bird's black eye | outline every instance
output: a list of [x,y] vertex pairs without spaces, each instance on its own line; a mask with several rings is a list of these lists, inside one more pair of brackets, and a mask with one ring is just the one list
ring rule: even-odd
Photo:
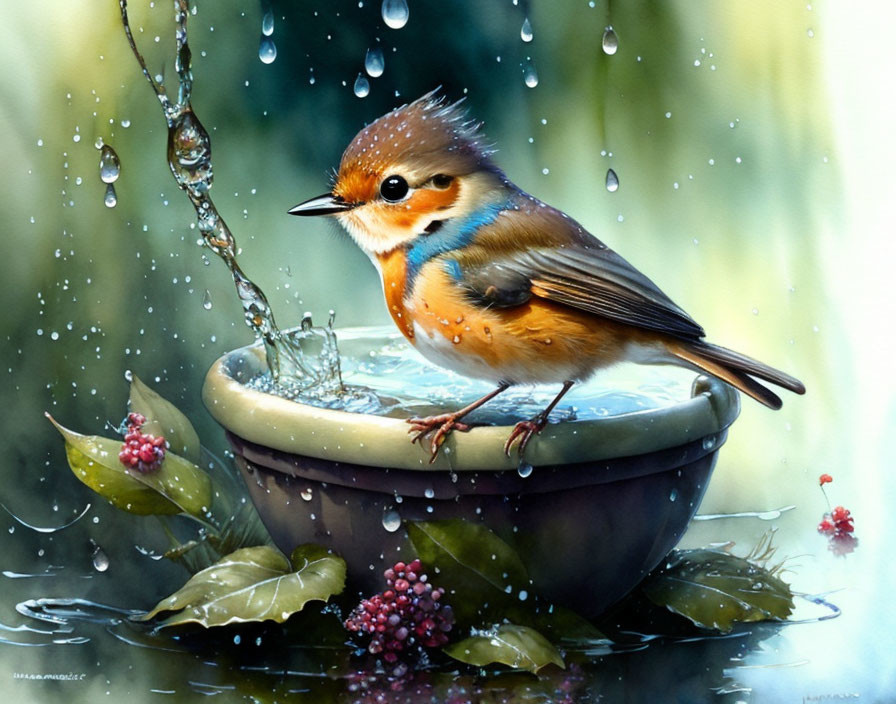
[[449,175],[443,174],[437,174],[431,179],[433,186],[439,189],[445,189],[449,187],[453,181],[453,177]]
[[391,202],[397,202],[401,200],[408,194],[409,188],[407,181],[402,177],[397,175],[393,175],[387,177],[381,184],[380,189],[380,193],[385,200]]

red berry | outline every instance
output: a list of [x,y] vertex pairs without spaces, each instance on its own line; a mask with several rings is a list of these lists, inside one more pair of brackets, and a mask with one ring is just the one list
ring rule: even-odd
[[833,481],[833,477],[830,474],[824,473],[819,476],[819,485],[822,486]]
[[396,591],[400,592],[404,592],[408,590],[410,586],[408,581],[404,579],[397,579],[394,584]]
[[831,516],[835,522],[840,522],[850,520],[850,512],[842,506],[837,506],[832,510]]
[[827,534],[833,532],[835,529],[834,523],[830,520],[828,518],[824,518],[818,525],[818,531],[822,533]]

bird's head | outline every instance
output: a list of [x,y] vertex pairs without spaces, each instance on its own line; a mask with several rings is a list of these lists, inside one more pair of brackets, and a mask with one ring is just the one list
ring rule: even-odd
[[432,92],[381,117],[359,132],[344,152],[331,192],[304,202],[288,211],[296,215],[335,215],[361,248],[370,255],[386,253],[410,241],[437,231],[447,220],[472,212],[506,181],[489,159],[490,150],[483,144],[478,124],[469,121],[457,103],[449,104]]

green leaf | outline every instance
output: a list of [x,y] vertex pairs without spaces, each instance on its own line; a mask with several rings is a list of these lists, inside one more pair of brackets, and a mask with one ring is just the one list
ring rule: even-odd
[[202,517],[211,505],[212,497],[211,483],[208,476],[192,463],[169,451],[158,470],[144,474],[125,468],[118,459],[122,444],[121,440],[82,435],[61,426],[47,413],[48,418],[64,437],[67,458],[72,471],[78,479],[119,508],[138,515],[171,515],[181,513]]
[[443,648],[444,652],[453,658],[462,662],[481,667],[493,663],[499,663],[536,673],[548,664],[554,664],[564,669],[565,664],[560,653],[543,635],[531,628],[509,624],[503,624],[492,630],[480,632],[471,637]]
[[141,381],[136,375],[132,375],[130,390],[129,405],[131,411],[142,414],[147,419],[142,431],[156,436],[163,435],[172,451],[195,464],[200,463],[200,443],[197,433],[188,419],[179,409]]
[[485,603],[492,607],[505,603],[517,603],[520,592],[530,589],[530,581],[525,567],[516,552],[498,536],[483,525],[460,519],[448,519],[426,522],[407,522],[407,530],[417,555],[426,566],[438,568],[438,581],[450,590],[449,595],[456,616],[461,623],[473,624],[481,623],[481,608]]
[[738,622],[752,622],[770,619],[786,619],[793,610],[793,596],[789,586],[764,567],[726,552],[708,549],[675,551],[663,568],[645,581],[641,588],[643,592],[652,602],[688,619],[698,626],[728,632]]
[[294,571],[290,571],[290,563],[280,552],[269,546],[245,548],[236,551],[196,574],[177,592],[157,604],[155,608],[139,619],[150,620],[164,612],[177,612],[161,621],[163,627],[194,623],[210,627],[242,622],[272,620],[282,623],[312,600],[326,601],[344,588],[346,570],[345,561],[314,544],[297,547],[292,555]]

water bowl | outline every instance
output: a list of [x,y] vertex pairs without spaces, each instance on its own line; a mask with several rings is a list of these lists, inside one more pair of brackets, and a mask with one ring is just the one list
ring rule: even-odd
[[296,545],[311,542],[329,547],[347,560],[350,587],[367,594],[382,590],[382,569],[414,554],[403,522],[459,518],[484,524],[519,552],[533,582],[527,589],[588,616],[596,616],[629,591],[675,546],[703,498],[718,451],[739,411],[737,392],[721,382],[674,368],[623,365],[573,389],[553,413],[550,425],[527,446],[524,465],[503,453],[503,444],[517,421],[537,414],[560,388],[512,388],[469,418],[484,425],[451,435],[433,464],[427,449],[409,441],[407,417],[455,409],[490,390],[489,384],[453,375],[428,364],[389,328],[358,328],[338,331],[345,384],[375,391],[347,404],[358,413],[285,398],[264,391],[271,385],[263,351],[257,344],[235,350],[216,361],[207,375],[202,397],[210,412],[225,429],[255,506],[277,545],[288,554]]

